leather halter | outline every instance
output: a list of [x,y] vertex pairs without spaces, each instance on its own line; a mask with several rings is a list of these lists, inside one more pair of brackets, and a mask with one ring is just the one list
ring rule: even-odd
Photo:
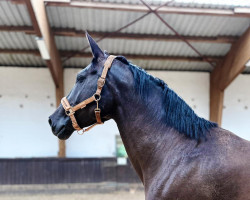
[[[97,84],[97,89],[94,95],[85,100],[78,104],[73,107],[70,105],[66,97],[63,97],[61,101],[61,103],[63,107],[65,110],[65,114],[70,117],[73,127],[77,130],[78,134],[82,134],[87,131],[88,131],[98,124],[103,124],[102,120],[101,119],[101,114],[100,116],[101,111],[99,107],[98,106],[98,102],[100,101],[101,97],[101,93],[102,89],[105,84],[105,80],[107,75],[107,73],[112,64],[113,60],[117,57],[116,56],[110,55],[107,59],[104,64],[104,67],[100,78],[98,79]],[[85,108],[86,106],[95,101],[97,106],[95,110],[94,109],[96,120],[97,122],[94,124],[85,129],[84,128],[80,128],[74,115],[77,110]],[[82,131],[82,132],[79,131],[83,130]]]

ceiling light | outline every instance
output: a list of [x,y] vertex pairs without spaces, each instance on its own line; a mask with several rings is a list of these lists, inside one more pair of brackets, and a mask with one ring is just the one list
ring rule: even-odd
[[39,37],[35,37],[35,39],[36,41],[41,55],[44,60],[49,60],[50,58],[50,56],[44,40],[43,38]]

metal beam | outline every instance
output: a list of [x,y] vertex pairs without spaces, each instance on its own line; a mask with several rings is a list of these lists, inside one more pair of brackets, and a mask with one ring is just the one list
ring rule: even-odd
[[36,34],[36,33],[33,27],[31,26],[12,26],[0,25],[0,31],[13,32],[24,32],[28,34]]
[[[101,32],[89,31],[89,33],[92,37],[97,38],[101,38],[107,35],[108,35],[108,38],[116,39],[141,40],[165,41],[181,41],[181,39],[175,35],[170,35],[148,34],[143,34],[123,33]],[[239,37],[231,36],[218,36],[212,37],[190,36],[182,36],[182,37],[191,42],[217,43],[231,43],[235,42],[238,38]],[[59,36],[80,37],[85,37],[85,31],[81,31],[73,29],[67,28],[52,28],[52,30],[53,34]],[[33,27],[27,26],[1,26],[0,24],[0,31],[17,32],[24,32],[27,34],[35,34],[35,29],[34,31]]]
[[[95,2],[91,2],[72,0],[69,2],[54,0],[56,1],[50,0],[46,0],[48,6],[64,6],[69,7],[88,8],[92,9],[113,10],[123,11],[144,12],[148,12],[148,9],[143,6],[144,5],[132,4],[110,3]],[[157,13],[164,14],[174,14],[195,15],[200,15],[221,16],[225,16],[244,17],[249,17],[250,13],[242,11],[242,12],[237,11],[234,9],[227,9],[197,8],[173,7],[168,6],[166,6],[168,7],[163,7],[157,11],[159,12]],[[154,9],[158,6],[151,6],[152,9]]]
[[[120,54],[122,55],[129,59],[142,60],[169,60],[176,61],[195,62],[206,62],[203,58],[197,57],[174,56],[168,56],[148,55],[128,54]],[[40,52],[38,50],[12,49],[0,49],[0,54],[32,54],[36,56],[40,56]],[[59,53],[61,56],[62,57],[66,57],[69,55],[75,55],[72,57],[85,58],[92,58],[92,54],[90,53],[74,51],[59,51]],[[219,62],[224,58],[222,57],[212,56],[208,56],[207,59],[208,59],[212,62],[216,62],[215,63]],[[120,55],[117,53],[112,53],[112,54],[116,55]]]
[[223,101],[224,91],[237,76],[245,69],[245,65],[250,58],[250,26],[246,31],[240,38],[240,39],[233,44],[230,50],[221,63],[221,64],[216,67],[212,72],[210,78],[210,119],[221,125],[222,117]]
[[31,54],[35,56],[40,56],[40,52],[38,50],[34,50],[18,49],[0,49],[0,54]]
[[[151,55],[147,55],[129,54],[121,54],[122,55],[129,59],[146,60],[166,60],[179,61],[198,62],[207,62],[202,58],[198,57],[194,57],[176,56],[165,56]],[[91,53],[72,51],[60,51],[60,53],[62,57],[66,57],[73,54],[75,56],[73,57],[91,58],[92,56],[92,54]],[[218,57],[211,56],[207,57],[211,62],[219,62],[224,57]],[[113,53],[110,54],[119,55],[118,53],[111,52]]]
[[[181,40],[178,36],[174,35],[169,35],[149,34],[142,34],[124,33],[116,32],[118,33],[106,32],[99,32],[89,31],[89,33],[92,37],[99,38],[106,37],[104,36],[108,35],[108,38],[117,39],[140,40],[144,40],[165,41],[181,41]],[[184,36],[182,37],[191,42],[196,42],[217,43],[232,43],[238,39],[238,37],[226,36],[210,37],[190,36]],[[54,28],[53,30],[54,34],[60,36],[81,37],[85,37],[85,31],[79,31],[72,29],[68,29]]]

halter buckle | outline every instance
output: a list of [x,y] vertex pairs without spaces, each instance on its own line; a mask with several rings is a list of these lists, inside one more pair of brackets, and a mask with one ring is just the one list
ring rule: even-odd
[[102,88],[105,84],[105,79],[101,77],[100,77],[97,82],[97,86],[100,88]]

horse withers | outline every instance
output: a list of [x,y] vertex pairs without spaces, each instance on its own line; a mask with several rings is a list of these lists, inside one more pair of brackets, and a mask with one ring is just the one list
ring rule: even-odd
[[[80,129],[93,125],[99,120],[100,124],[110,119],[115,119],[129,157],[145,188],[146,200],[250,200],[250,142],[242,139],[230,132],[219,127],[214,123],[198,117],[190,107],[172,90],[162,80],[155,78],[136,66],[130,63],[122,55],[114,58],[107,69],[105,67],[110,56],[107,52],[103,52],[92,38],[86,33],[93,55],[93,61],[84,69],[78,73],[74,87],[66,98],[68,102],[61,104],[49,118],[52,131],[59,139],[68,139],[76,128],[75,122]],[[104,81],[99,82],[103,75],[104,67],[107,71]],[[98,87],[102,88],[100,94],[96,96]],[[101,112],[97,113],[97,107]]]

